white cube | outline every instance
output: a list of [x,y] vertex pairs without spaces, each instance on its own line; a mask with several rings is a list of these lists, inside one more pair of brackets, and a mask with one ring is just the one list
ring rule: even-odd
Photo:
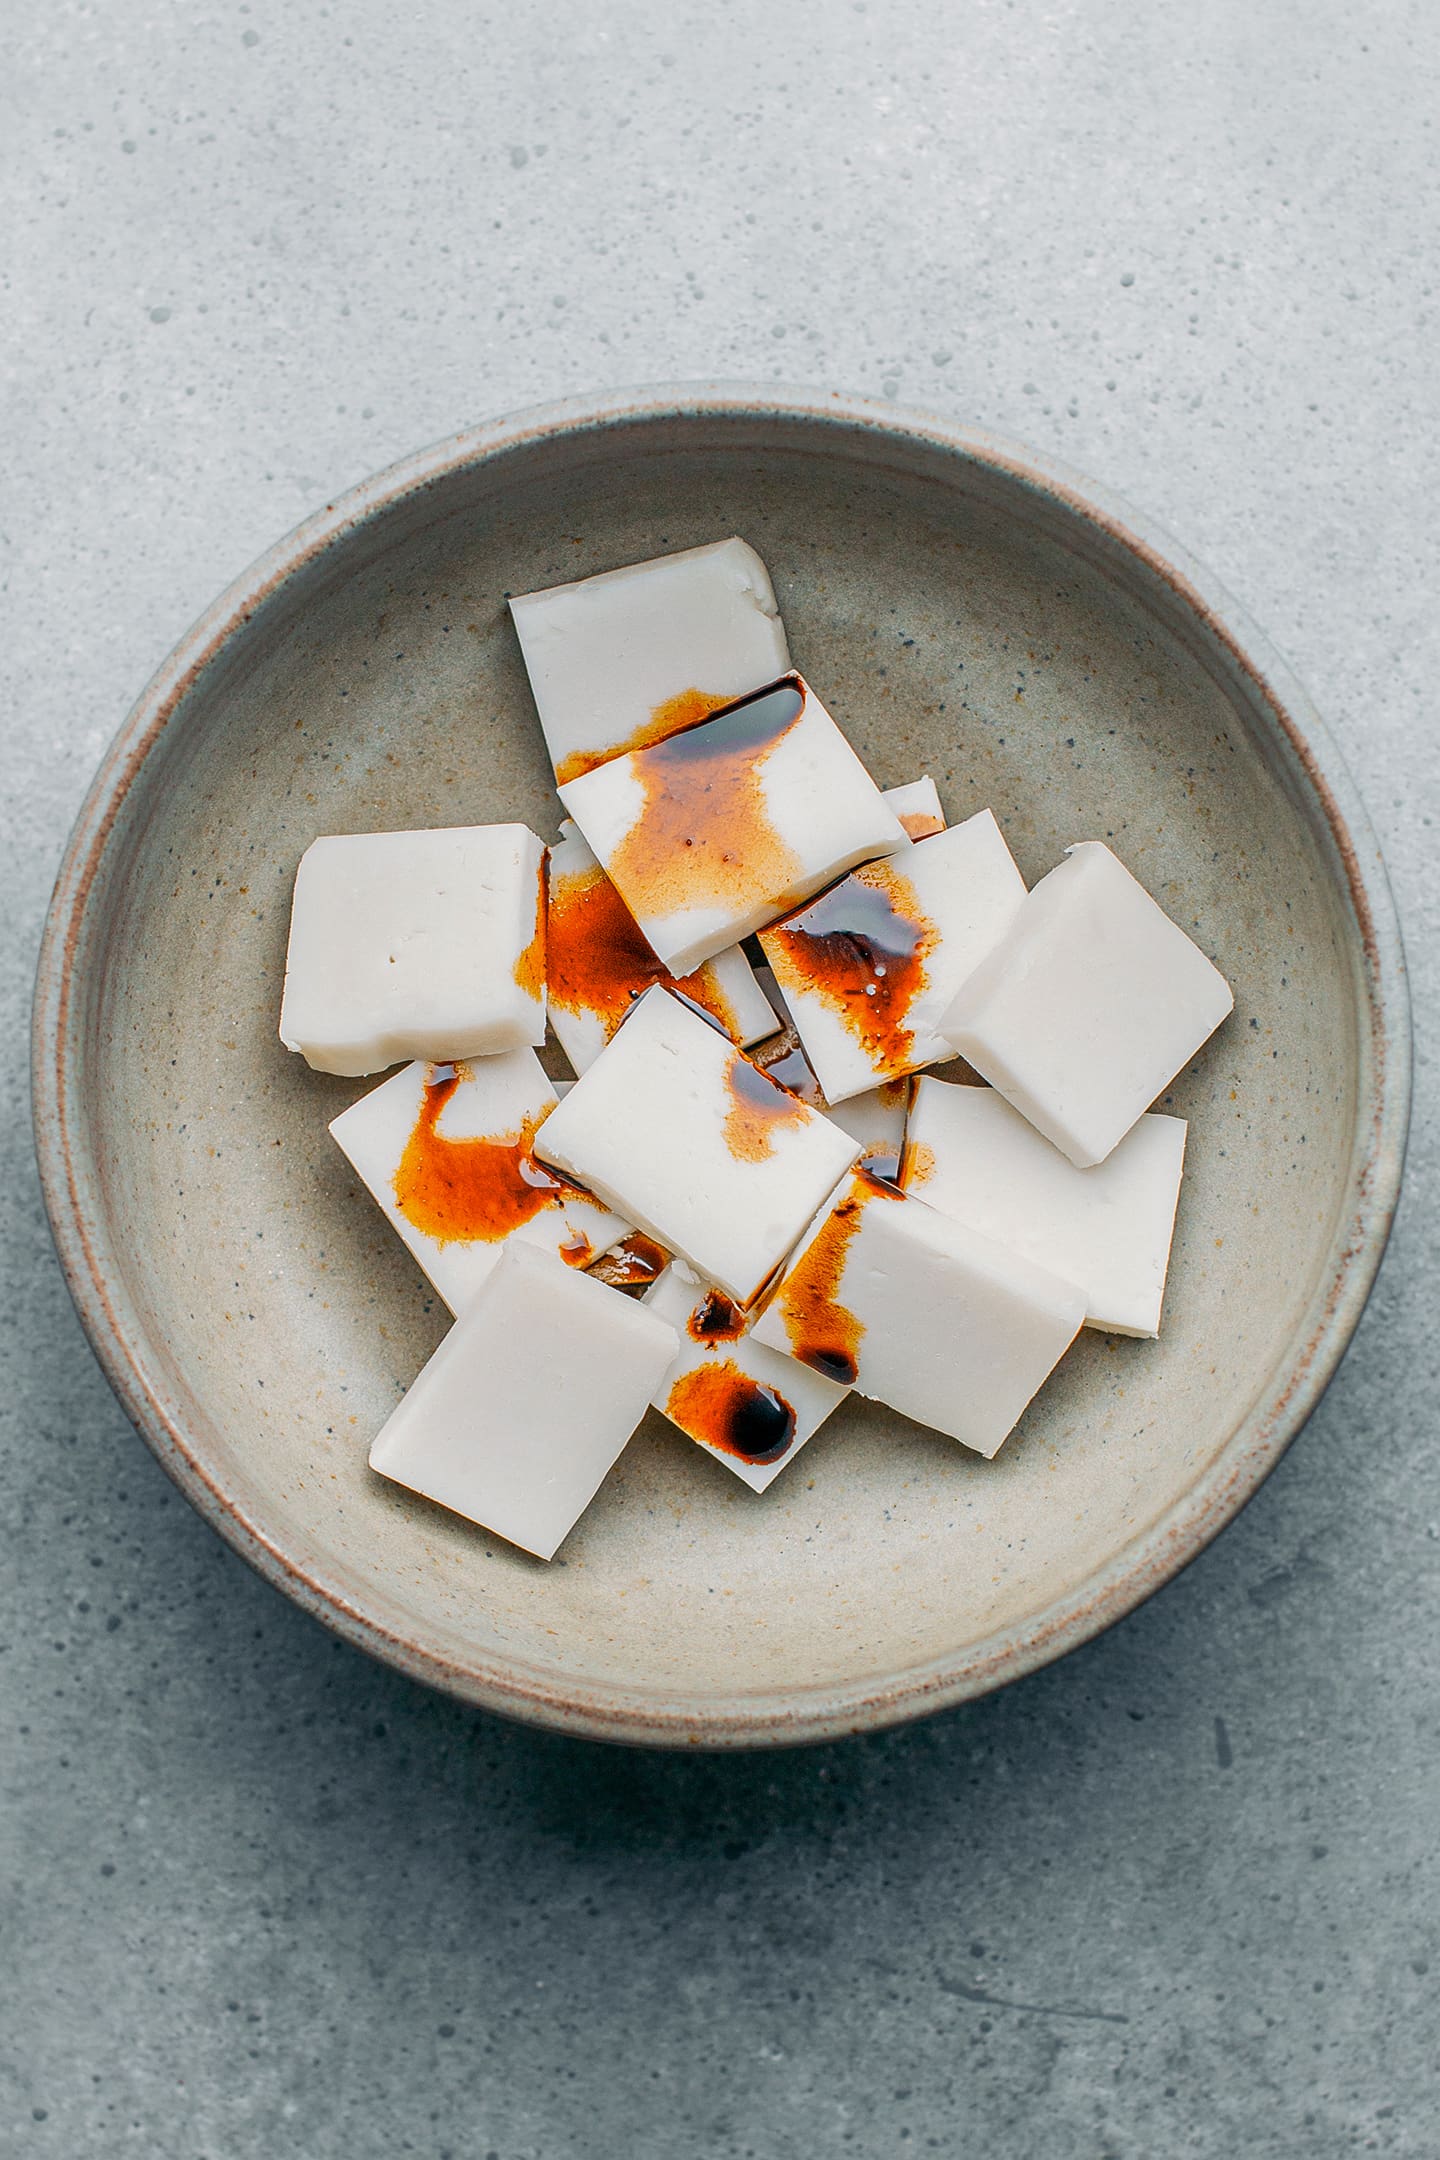
[[852,1176],[810,1230],[755,1325],[754,1336],[822,1372],[989,1457],[995,1454],[1083,1323],[1085,1298],[1076,1286],[921,1202],[858,1173]]
[[759,932],[761,944],[827,1102],[835,1103],[887,1080],[953,1057],[953,1048],[939,1026],[961,987],[1012,925],[1026,896],[1023,880],[992,814],[987,810],[950,829],[857,869],[804,907]]
[[750,1316],[714,1288],[708,1288],[691,1272],[675,1262],[644,1297],[647,1308],[674,1327],[680,1347],[653,1398],[655,1407],[755,1491],[763,1493],[849,1391],[752,1336]]
[[905,830],[823,706],[798,675],[700,724],[596,768],[559,789],[563,801],[661,961],[680,976],[814,893],[855,863],[905,845]]
[[1185,1121],[1165,1115],[1144,1114],[1102,1164],[1079,1170],[992,1088],[956,1085],[922,1075],[910,1114],[903,1180],[906,1191],[1075,1283],[1085,1293],[1087,1326],[1142,1338],[1158,1335],[1187,1135]]
[[825,1196],[859,1152],[856,1144],[814,1110],[761,1073],[714,1028],[660,987],[642,997],[612,1041],[581,1077],[536,1135],[536,1154],[585,1186],[742,1305],[748,1305],[777,1268]]
[[544,845],[522,824],[321,837],[306,850],[296,875],[280,1026],[281,1040],[316,1069],[345,1076],[366,1075],[406,1059],[472,1058],[544,1042]]
[[1085,842],[1068,849],[1067,858],[1034,887],[1005,936],[964,984],[942,1024],[954,1048],[1074,1163],[1081,1168],[1103,1161],[1233,1008],[1233,994],[1221,974],[1102,842]]
[[627,1222],[535,1160],[533,1139],[559,1097],[529,1048],[466,1064],[436,1067],[417,1061],[374,1088],[332,1122],[330,1132],[452,1313],[463,1310],[490,1275],[509,1239],[519,1239],[574,1267],[587,1266],[628,1231]]
[[753,547],[733,538],[510,599],[510,607],[557,780],[563,783],[632,748],[651,742],[782,676],[790,664],[785,634],[767,569]]
[[675,1331],[631,1298],[559,1266],[532,1247],[512,1244],[480,1293],[447,1335],[375,1440],[369,1457],[371,1468],[548,1561],[585,1509],[641,1418],[676,1349]]
[[914,842],[946,830],[946,823],[937,788],[929,774],[914,781],[882,791],[884,799],[900,821],[909,839]]
[[551,1025],[577,1074],[583,1072],[610,1040],[636,1000],[654,983],[662,984],[708,1012],[733,1041],[743,1047],[775,1032],[779,1023],[740,946],[731,945],[683,979],[672,976],[647,945],[633,917],[578,830],[572,826],[550,852],[547,916],[548,1013]]

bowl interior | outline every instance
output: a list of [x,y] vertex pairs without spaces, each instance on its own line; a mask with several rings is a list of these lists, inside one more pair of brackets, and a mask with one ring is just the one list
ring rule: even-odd
[[[204,1480],[297,1570],[463,1689],[515,1691],[519,1707],[653,1704],[656,1716],[706,1721],[752,1701],[860,1700],[906,1674],[963,1660],[1075,1599],[1191,1490],[1283,1370],[1323,1279],[1352,1164],[1361,1021],[1354,929],[1326,839],[1240,689],[1161,596],[1019,486],[953,461],[947,476],[877,457],[865,441],[695,429],[522,446],[394,503],[283,584],[189,688],[128,795],[75,967],[88,992],[85,1089],[113,1291],[147,1384],[183,1429]],[[368,1473],[370,1438],[442,1334],[444,1313],[327,1136],[327,1121],[367,1086],[314,1076],[276,1040],[290,885],[300,852],[319,833],[519,818],[553,838],[559,812],[503,596],[735,531],[770,564],[796,656],[882,785],[932,773],[952,820],[991,805],[1031,881],[1075,838],[1103,836],[1235,983],[1236,1014],[1166,1099],[1193,1128],[1161,1342],[1084,1336],[994,1464],[855,1398],[760,1500],[652,1413],[555,1565],[544,1567]]]

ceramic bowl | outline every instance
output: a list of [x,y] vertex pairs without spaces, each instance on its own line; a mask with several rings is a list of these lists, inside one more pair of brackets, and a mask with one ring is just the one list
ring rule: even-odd
[[[1167,1579],[1243,1505],[1312,1410],[1356,1323],[1382,1251],[1398,1187],[1407,1107],[1408,1023],[1397,929],[1375,841],[1332,744],[1283,665],[1202,572],[1113,499],[1045,459],[939,420],[822,394],[695,386],[545,409],[444,442],[328,505],[242,578],[180,644],[133,710],[92,787],[64,861],[43,948],[35,1032],[37,1122],[45,1195],[81,1319],[128,1413],[189,1499],[270,1580],[345,1638],[470,1701],[554,1727],[630,1741],[723,1746],[818,1738],[888,1724],[996,1687],[1098,1632]],[[993,1465],[855,1398],[761,1500],[652,1413],[555,1564],[546,1567],[368,1473],[367,1444],[441,1335],[445,1316],[327,1135],[327,1122],[366,1085],[316,1076],[276,1040],[291,879],[303,848],[319,833],[521,818],[551,838],[559,815],[504,596],[738,531],[771,566],[794,652],[882,785],[931,772],[954,819],[991,805],[1031,881],[1075,838],[1103,836],[1234,982],[1236,1013],[1172,1090],[1192,1132],[1162,1341],[1083,1337]]]

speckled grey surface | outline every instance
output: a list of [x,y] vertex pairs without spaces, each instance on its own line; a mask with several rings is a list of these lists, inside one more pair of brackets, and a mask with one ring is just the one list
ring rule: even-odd
[[[982,2150],[996,2157],[1435,2154],[1440,1748],[1432,1675],[1440,1602],[1440,1477],[1434,1449],[1434,929],[1437,410],[1431,284],[1440,21],[1423,10],[1150,6],[645,9],[272,8],[166,15],[121,0],[102,18],[67,8],[8,24],[0,76],[7,148],[4,570],[6,1134],[4,1772],[3,2149],[66,2156],[348,2156],[792,2155]],[[891,1737],[790,1756],[713,1760],[620,1755],[521,1732],[448,1705],[337,1647],[220,1550],[128,1431],[89,1359],[50,1260],[24,1133],[23,1017],[34,938],[66,826],[101,747],[155,660],[234,571],[328,492],[476,415],[607,382],[721,373],[834,381],[966,415],[1059,451],[1155,513],[1224,577],[1295,662],[1359,772],[1389,854],[1416,972],[1419,1080],[1409,1196],[1372,1309],[1323,1411],[1250,1510],[1185,1577],[1104,1641],[995,1700]]]

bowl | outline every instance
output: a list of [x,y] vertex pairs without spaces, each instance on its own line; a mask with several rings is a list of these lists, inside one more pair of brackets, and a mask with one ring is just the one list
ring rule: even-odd
[[[1333,745],[1283,665],[1212,583],[1142,520],[1061,466],[975,430],[843,396],[717,385],[608,396],[487,425],[422,453],[328,505],[244,575],[182,641],[136,705],[95,779],[65,856],[44,938],[33,1039],[37,1134],[47,1207],[78,1312],[125,1409],[190,1501],[260,1572],[344,1638],[469,1701],[544,1725],[630,1742],[725,1746],[817,1739],[907,1719],[1010,1681],[1116,1621],[1196,1554],[1251,1495],[1315,1405],[1355,1326],[1382,1252],[1399,1184],[1408,1100],[1408,1019],[1398,932],[1376,843]],[[994,1463],[854,1398],[761,1500],[652,1413],[550,1568],[370,1474],[367,1444],[443,1333],[444,1314],[326,1133],[327,1121],[367,1085],[314,1075],[276,1039],[290,888],[298,856],[317,833],[521,818],[552,838],[559,815],[504,596],[735,532],[754,542],[772,569],[795,655],[882,785],[933,773],[952,818],[991,805],[1031,881],[1075,838],[1103,836],[1233,981],[1237,1011],[1165,1099],[1193,1125],[1162,1339],[1149,1344],[1085,1334]]]

